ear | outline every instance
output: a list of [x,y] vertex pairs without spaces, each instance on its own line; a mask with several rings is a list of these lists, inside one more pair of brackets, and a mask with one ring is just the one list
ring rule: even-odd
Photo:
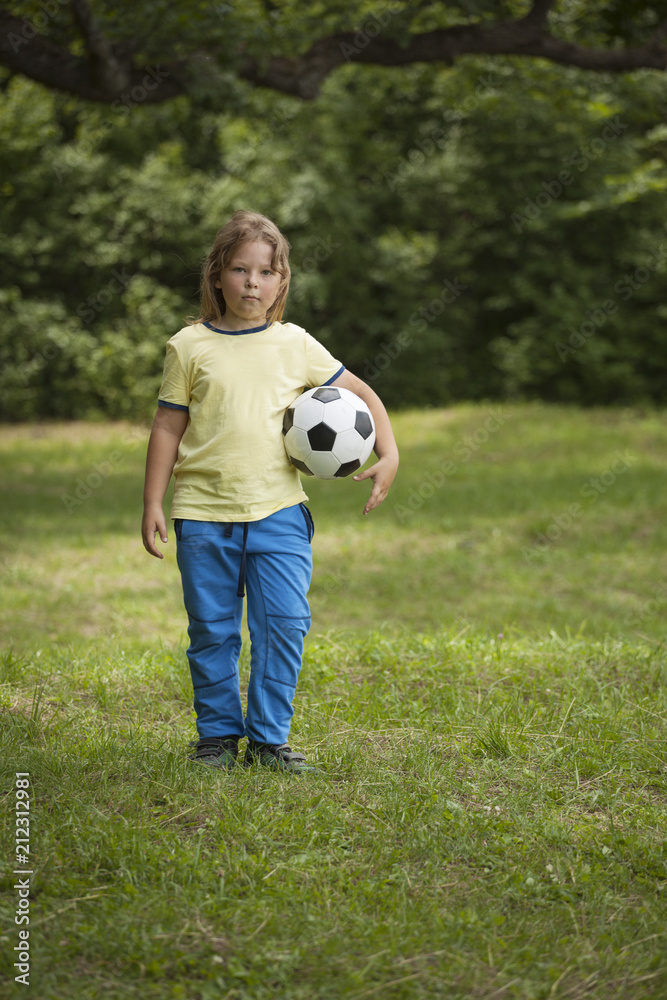
[[215,287],[217,288],[221,288],[221,283],[219,280],[215,282]]

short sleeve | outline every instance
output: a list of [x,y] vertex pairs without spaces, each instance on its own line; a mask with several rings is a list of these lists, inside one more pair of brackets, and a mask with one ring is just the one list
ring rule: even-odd
[[332,356],[330,352],[322,344],[306,332],[305,336],[307,372],[307,387],[313,387],[328,384],[333,381],[345,371],[344,366]]
[[162,382],[159,393],[158,401],[160,405],[178,409],[188,409],[190,402],[190,392],[188,379],[177,349],[170,341],[167,346]]

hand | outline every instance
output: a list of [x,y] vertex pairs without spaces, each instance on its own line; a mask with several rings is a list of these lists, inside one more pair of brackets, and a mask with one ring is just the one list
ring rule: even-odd
[[142,523],[142,538],[145,549],[152,555],[160,559],[163,559],[163,553],[156,547],[155,536],[158,533],[162,542],[166,544],[168,540],[167,533],[166,520],[161,506],[149,507],[145,508]]
[[398,461],[390,456],[385,456],[377,461],[373,466],[353,477],[355,481],[360,482],[370,478],[373,482],[371,494],[362,514],[366,515],[384,501],[395,476],[398,466]]

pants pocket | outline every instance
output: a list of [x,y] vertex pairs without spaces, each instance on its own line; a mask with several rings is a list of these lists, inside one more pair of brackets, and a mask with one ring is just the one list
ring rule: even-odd
[[315,530],[314,523],[311,511],[306,506],[304,503],[300,503],[299,505],[305,520],[309,542],[312,542]]

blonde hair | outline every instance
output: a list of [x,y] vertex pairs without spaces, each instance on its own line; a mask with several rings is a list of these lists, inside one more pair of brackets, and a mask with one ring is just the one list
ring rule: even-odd
[[227,307],[221,289],[215,286],[223,269],[243,245],[249,242],[261,241],[273,248],[272,269],[281,275],[278,295],[265,315],[269,324],[281,319],[284,311],[291,275],[288,259],[290,246],[285,237],[271,220],[261,214],[239,209],[217,233],[212,247],[203,264],[200,288],[200,315],[195,319],[187,320],[191,324],[208,321],[215,325],[221,322]]

